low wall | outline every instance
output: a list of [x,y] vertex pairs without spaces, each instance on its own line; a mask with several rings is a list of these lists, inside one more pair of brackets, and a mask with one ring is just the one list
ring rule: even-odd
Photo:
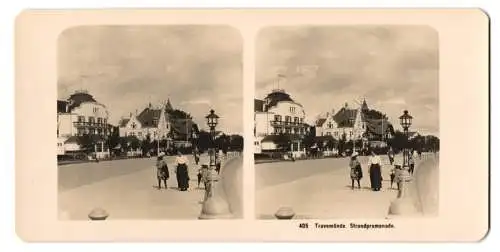
[[439,156],[432,154],[422,155],[422,160],[418,160],[415,169],[412,181],[408,185],[408,197],[410,197],[416,208],[419,213],[424,216],[434,216],[438,214],[439,206]]
[[415,187],[417,191],[417,200],[420,206],[420,209],[424,215],[437,215],[439,210],[439,156],[437,155],[435,156],[431,154],[416,168],[415,175]]
[[234,218],[243,218],[243,159],[240,153],[235,152],[233,153],[228,153],[228,157],[222,160],[223,161],[221,169],[220,180],[215,188],[215,195],[220,195],[228,204],[231,212]]

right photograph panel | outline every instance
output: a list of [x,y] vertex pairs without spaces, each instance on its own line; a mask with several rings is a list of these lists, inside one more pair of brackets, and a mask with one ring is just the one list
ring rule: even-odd
[[439,201],[439,34],[430,26],[360,26],[316,26],[266,27],[259,32],[256,43],[256,89],[254,103],[254,144],[256,191],[256,219],[331,219],[360,218],[381,219],[394,217],[437,216]]

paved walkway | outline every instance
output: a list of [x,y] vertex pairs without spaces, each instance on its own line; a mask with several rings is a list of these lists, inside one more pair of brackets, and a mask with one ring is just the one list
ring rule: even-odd
[[[296,213],[298,218],[382,218],[386,217],[390,203],[397,195],[397,184],[393,185],[394,189],[390,189],[390,171],[392,167],[389,163],[387,157],[381,156],[383,163],[382,169],[383,183],[383,188],[378,192],[371,191],[367,161],[368,157],[360,157],[364,176],[361,182],[361,189],[351,189],[350,170],[348,166],[349,158],[308,160],[293,162],[263,164],[257,166],[256,182],[257,186],[256,199],[256,212],[257,218],[266,219],[274,218],[273,214],[282,206],[292,207]],[[267,169],[278,170],[273,172]]]
[[[138,161],[131,161],[133,165],[143,165],[135,171],[122,175],[111,177],[103,170],[118,166],[108,164],[100,168],[105,178],[69,189],[59,191],[59,200],[60,218],[76,220],[87,220],[89,212],[96,207],[101,207],[110,213],[109,219],[196,219],[200,213],[204,190],[197,187],[197,170],[199,166],[194,165],[192,156],[189,156],[190,162],[189,170],[190,180],[190,189],[184,192],[177,190],[177,186],[174,169],[173,158],[169,157],[170,178],[167,182],[169,189],[157,190],[156,169],[154,159]],[[200,164],[208,162],[208,156],[202,156]],[[118,167],[127,167],[126,162],[119,160]],[[59,169],[68,168],[64,166]]]

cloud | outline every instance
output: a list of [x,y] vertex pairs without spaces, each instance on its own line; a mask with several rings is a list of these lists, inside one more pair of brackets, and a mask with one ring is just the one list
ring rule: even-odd
[[395,98],[388,100],[382,102],[388,104],[392,104],[405,105],[406,103],[406,101],[402,98]]
[[[354,106],[353,99],[366,98],[369,106],[381,109],[397,122],[397,118],[404,109],[410,110],[416,116],[415,127],[428,127],[438,132],[438,116],[428,116],[429,110],[426,106],[430,106],[438,111],[439,50],[437,33],[431,28],[424,26],[298,26],[296,27],[271,27],[263,29],[259,32],[256,44],[256,94],[261,98],[276,86],[271,80],[276,77],[275,69],[280,68],[288,77],[286,81],[279,84],[295,99],[305,106],[306,113],[338,109],[346,102]],[[315,74],[306,77],[298,73],[296,69],[306,65],[313,65],[317,67]],[[316,116],[311,114],[312,119]]]
[[[242,117],[240,113],[232,113],[242,107],[242,40],[238,30],[225,26],[205,26],[187,25],[185,26],[85,26],[69,29],[62,33],[59,39],[58,58],[59,77],[58,84],[58,95],[60,99],[65,99],[77,89],[86,89],[100,102],[109,108],[111,117],[110,122],[116,123],[120,117],[144,108],[150,102],[157,104],[170,98],[173,107],[192,109],[191,114],[202,122],[205,115],[212,107],[220,112],[221,116],[227,116],[234,119],[220,124],[228,130],[241,132],[243,127]],[[232,109],[225,108],[228,101],[232,102]],[[227,97],[236,97],[231,100]]]
[[205,99],[201,99],[199,100],[195,100],[183,101],[182,100],[181,105],[189,104],[200,105],[200,104],[211,105],[211,102],[209,100]]

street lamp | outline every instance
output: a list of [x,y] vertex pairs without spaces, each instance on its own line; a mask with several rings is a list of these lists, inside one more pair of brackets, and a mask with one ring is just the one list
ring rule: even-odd
[[403,115],[399,117],[400,121],[400,123],[404,131],[404,136],[405,134],[406,140],[405,145],[403,151],[403,167],[409,167],[409,151],[408,147],[409,135],[408,130],[412,123],[413,116],[409,115],[408,110],[404,110]]
[[208,127],[209,125],[210,131],[210,139],[211,143],[210,148],[210,162],[209,166],[211,170],[215,165],[215,139],[215,127],[217,126],[218,122],[219,116],[215,114],[215,113],[214,109],[210,110],[210,114],[206,116],[207,122]]
[[407,184],[411,181],[411,177],[408,170],[409,168],[409,161],[408,138],[409,135],[408,130],[411,125],[413,117],[409,114],[407,110],[404,110],[403,115],[399,117],[401,126],[403,128],[406,139],[405,145],[403,149],[403,160],[402,167],[400,167],[397,175],[398,189],[399,189],[397,199],[391,203],[389,211],[390,214],[398,215],[403,214],[410,214],[416,212],[415,206],[410,197],[408,197],[407,192],[408,187]]
[[218,123],[219,116],[215,114],[215,110],[210,110],[210,114],[206,116],[207,124],[210,129],[210,143],[209,156],[210,160],[209,167],[209,175],[207,179],[208,181],[206,191],[206,195],[205,199],[203,203],[201,214],[198,219],[214,219],[231,218],[232,216],[227,203],[220,195],[215,195],[215,183],[219,180],[216,173],[215,169],[216,165],[215,140],[215,129]]

